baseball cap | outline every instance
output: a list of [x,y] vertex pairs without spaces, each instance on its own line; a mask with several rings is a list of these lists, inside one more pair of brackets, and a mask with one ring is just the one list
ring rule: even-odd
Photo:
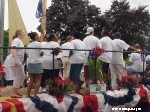
[[121,33],[120,32],[116,32],[114,36],[117,37],[121,37]]
[[88,31],[84,34],[88,34],[94,31],[94,28],[92,27],[88,27],[87,30]]

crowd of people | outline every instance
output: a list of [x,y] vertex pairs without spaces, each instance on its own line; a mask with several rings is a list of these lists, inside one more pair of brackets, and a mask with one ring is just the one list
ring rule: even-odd
[[[61,72],[63,78],[68,78],[73,81],[76,87],[76,90],[79,90],[79,82],[81,71],[84,67],[84,76],[86,77],[87,74],[89,51],[84,51],[85,48],[91,50],[97,46],[104,49],[104,53],[97,58],[103,62],[102,71],[104,75],[108,76],[108,72],[110,69],[111,79],[111,86],[114,90],[117,86],[116,79],[121,77],[123,70],[126,69],[128,74],[133,74],[137,72],[143,72],[143,61],[140,52],[140,45],[136,43],[133,48],[121,39],[121,33],[117,32],[114,35],[114,40],[109,36],[109,32],[106,30],[101,31],[101,37],[100,39],[94,36],[94,28],[90,26],[85,34],[88,35],[82,40],[82,36],[80,32],[76,31],[66,37],[67,42],[66,42],[61,45],[57,35],[52,33],[45,36],[45,42],[40,43],[40,37],[37,32],[32,32],[28,34],[31,41],[27,48],[35,48],[33,49],[17,49],[20,47],[24,47],[22,40],[25,36],[24,31],[20,29],[16,31],[10,46],[14,49],[11,49],[10,53],[5,60],[4,64],[6,73],[5,78],[7,81],[11,80],[13,81],[12,88],[12,92],[11,97],[19,98],[23,96],[17,91],[23,83],[25,79],[24,63],[27,63],[27,69],[29,76],[29,81],[27,87],[27,97],[29,97],[33,85],[35,89],[33,94],[36,95],[41,89],[45,88],[47,81],[51,81],[58,77]],[[130,64],[126,65],[123,59],[123,50],[128,50],[128,49],[136,51],[136,52],[131,53],[131,55],[129,60]],[[106,52],[108,51],[121,51],[119,52]],[[146,68],[146,64],[144,61],[145,66]],[[67,50],[60,50],[65,49]]]

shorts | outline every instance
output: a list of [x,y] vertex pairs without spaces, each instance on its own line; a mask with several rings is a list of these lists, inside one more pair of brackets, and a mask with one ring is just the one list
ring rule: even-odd
[[58,77],[59,75],[60,69],[48,70],[50,69],[44,69],[44,74],[43,74],[47,80],[48,79],[50,78],[52,80]]
[[29,63],[28,66],[28,73],[31,74],[39,74],[43,73],[43,70],[42,63],[37,63],[33,64]]

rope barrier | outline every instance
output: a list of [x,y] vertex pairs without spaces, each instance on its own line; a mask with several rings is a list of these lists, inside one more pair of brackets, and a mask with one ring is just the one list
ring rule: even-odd
[[[40,49],[49,50],[53,50],[54,51],[55,49],[66,50],[79,51],[92,51],[93,53],[94,49],[68,49],[54,48],[39,48],[25,47],[0,47],[0,49]],[[116,51],[106,50],[100,49],[104,51],[102,52],[114,52],[127,53],[138,53],[140,52],[134,51]],[[147,56],[148,55],[150,54],[150,51],[149,53],[146,49],[146,52],[144,48],[140,53],[143,55]],[[143,80],[144,78],[144,60],[143,62]],[[54,68],[54,53],[53,54],[53,70]],[[95,77],[96,79],[96,70],[94,75]]]
[[[39,49],[50,50],[54,50],[57,48],[39,48],[25,47],[0,47],[0,49]],[[93,51],[93,49],[61,49],[60,47],[60,50],[67,50],[80,51]],[[104,50],[104,52],[119,52],[132,53],[138,53],[140,52],[134,51],[114,51],[108,50]],[[150,54],[150,52],[147,53]]]

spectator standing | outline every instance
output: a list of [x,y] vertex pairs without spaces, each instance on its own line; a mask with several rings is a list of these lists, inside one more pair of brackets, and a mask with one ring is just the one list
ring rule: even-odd
[[22,62],[23,64],[24,56],[24,49],[18,49],[16,48],[23,47],[24,47],[23,42],[22,44],[22,39],[25,38],[25,35],[23,30],[20,29],[16,31],[14,36],[13,39],[12,44],[11,42],[11,47],[13,47],[13,50],[12,48],[8,59],[7,60],[8,64],[9,62],[10,71],[9,71],[14,77],[12,91],[11,97],[15,98],[19,98],[23,96],[18,92],[18,88],[23,84],[25,77],[24,68]]
[[[99,44],[100,48],[104,49],[105,50],[112,51],[112,40],[109,36],[109,32],[106,30],[102,30],[101,34],[102,38],[99,40]],[[108,74],[109,64],[111,62],[112,54],[111,52],[105,52],[99,57],[97,58],[101,60],[104,62],[103,65],[103,72],[106,74]]]
[[[99,58],[102,62],[103,60],[102,71],[103,72],[107,85],[108,83],[108,87],[110,87],[109,74],[108,76],[109,68],[109,63],[111,63],[112,53],[113,52],[104,52],[103,54],[98,57],[98,60]],[[101,34],[102,38],[99,40],[99,44],[100,48],[101,48],[108,51],[112,51],[112,40],[109,36],[109,34],[108,30],[102,30]]]
[[[111,78],[111,83],[112,89],[115,89],[117,86],[116,79],[117,77],[121,78],[121,74],[123,71],[125,67],[125,64],[123,58],[123,52],[113,52],[112,54],[112,58],[110,66]],[[121,34],[118,32],[116,32],[114,36],[115,39],[112,41],[113,45],[113,51],[119,51],[128,50],[130,47],[130,45],[129,45],[122,40],[121,39]]]
[[[83,42],[85,43],[86,49],[87,49],[91,50],[97,46],[99,46],[99,39],[98,38],[94,36],[94,28],[92,27],[88,27],[87,30],[88,31],[84,34],[88,35],[84,38]],[[87,73],[87,66],[89,54],[89,51],[86,51],[86,60],[84,68],[84,73],[86,74],[84,74],[86,77]]]
[[84,42],[79,39],[81,39],[81,35],[80,32],[74,32],[73,34],[74,40],[71,41],[71,49],[77,49],[75,50],[74,51],[70,51],[70,58],[71,64],[70,75],[69,73],[70,80],[71,80],[73,81],[75,85],[77,90],[79,89],[79,79],[81,70],[85,61],[85,51],[75,51],[77,50],[80,49],[78,50],[82,49],[85,49],[85,44]]
[[[65,79],[69,77],[70,69],[70,65],[71,67],[70,63],[69,54],[69,50],[62,50],[62,54],[63,68],[63,78],[65,78]],[[73,38],[72,36],[67,36],[67,42],[61,45],[61,48],[64,49],[70,49],[71,47],[71,42]]]
[[[40,85],[42,74],[43,72],[42,61],[41,57],[43,53],[42,54],[42,49],[27,49],[28,61],[28,71],[30,79],[30,80],[27,87],[27,97],[31,96],[30,95],[30,92],[32,88],[32,87],[34,83],[35,88],[34,92],[34,96],[38,93]],[[36,32],[32,32],[28,34],[28,35],[32,41],[27,47],[32,48],[42,48],[42,46],[40,42],[39,43],[40,39],[39,36]]]
[[[43,73],[44,71],[41,82],[41,87],[43,88],[46,86],[44,85],[47,79],[48,81],[49,79],[52,80],[57,77],[59,76],[59,72],[61,67],[62,67],[63,63],[62,65],[61,54],[59,51],[53,52],[54,51],[52,50],[44,49],[43,52],[44,53],[43,58]],[[54,34],[49,34],[49,37],[48,35],[46,46],[45,44],[44,48],[56,49],[54,48],[60,48],[60,46],[56,41],[55,43],[56,35]],[[54,66],[53,63],[53,54],[54,52]]]

